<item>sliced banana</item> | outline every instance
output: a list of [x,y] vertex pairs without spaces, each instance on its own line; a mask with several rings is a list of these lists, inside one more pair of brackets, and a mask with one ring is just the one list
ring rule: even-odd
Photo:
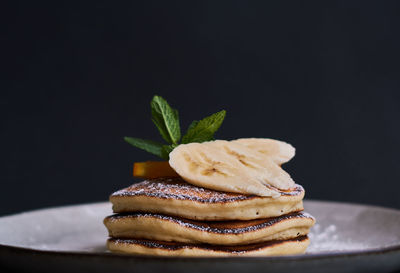
[[232,142],[239,143],[251,149],[253,149],[268,156],[276,163],[280,165],[287,162],[293,158],[295,154],[295,148],[291,145],[285,142],[272,139],[264,138],[242,138],[236,140],[230,141]]
[[279,197],[281,193],[275,188],[286,190],[294,186],[294,182],[289,175],[268,155],[234,141],[215,140],[211,142],[183,144],[175,148],[170,154],[169,164],[175,171],[189,183],[202,187],[222,191],[233,192],[263,196]]
[[236,158],[237,161],[244,167],[246,167],[246,171],[258,180],[263,184],[267,186],[271,186],[275,187],[279,189],[287,190],[294,186],[294,182],[288,173],[284,171],[281,167],[274,162],[273,158],[263,153],[261,153],[254,149],[245,146],[239,143],[231,141],[222,141],[218,140],[210,143],[211,145],[215,145],[219,148],[224,149],[227,154]]

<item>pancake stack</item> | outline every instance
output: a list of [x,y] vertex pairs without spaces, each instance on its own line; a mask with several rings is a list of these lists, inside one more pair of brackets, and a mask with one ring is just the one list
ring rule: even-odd
[[260,256],[285,255],[304,253],[309,243],[307,235],[315,221],[313,217],[303,211],[304,188],[297,184],[287,190],[273,189],[279,193],[279,197],[272,197],[220,191],[193,185],[178,177],[164,178],[149,179],[116,192],[110,196],[110,200],[113,205],[114,214],[105,218],[104,223],[108,230],[110,237],[107,242],[108,249],[113,252],[146,255],[171,256]]

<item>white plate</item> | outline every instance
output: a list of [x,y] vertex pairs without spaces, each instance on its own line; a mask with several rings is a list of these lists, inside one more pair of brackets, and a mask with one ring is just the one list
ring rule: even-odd
[[351,272],[357,271],[364,272],[400,270],[400,211],[388,208],[318,201],[305,201],[305,210],[315,216],[317,221],[310,234],[311,242],[306,254],[286,257],[244,258],[170,258],[127,256],[108,253],[105,247],[107,232],[102,222],[104,217],[112,213],[110,203],[101,203],[44,209],[10,216],[0,217],[0,264],[13,269],[37,269],[43,272],[66,272],[90,269],[103,272],[110,270],[130,271],[133,267],[135,272],[146,272],[159,270],[165,272],[169,270],[176,272],[201,272],[218,268],[222,271],[231,272],[257,272],[266,267],[277,272],[288,272],[296,268],[296,272],[318,272],[324,265],[324,272],[346,271]]

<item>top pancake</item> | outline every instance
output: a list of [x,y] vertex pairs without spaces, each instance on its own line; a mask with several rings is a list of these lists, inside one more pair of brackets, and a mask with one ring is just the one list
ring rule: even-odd
[[196,220],[247,220],[273,217],[303,210],[302,200],[304,196],[304,189],[299,185],[289,191],[281,191],[281,196],[277,198],[222,192],[198,187],[187,183],[180,178],[160,178],[147,180],[116,192],[110,196],[110,200],[113,205],[113,209],[115,213],[128,212],[142,212],[161,213]]

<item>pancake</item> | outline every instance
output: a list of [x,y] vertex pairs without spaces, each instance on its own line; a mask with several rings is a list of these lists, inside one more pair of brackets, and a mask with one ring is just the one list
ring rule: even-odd
[[281,196],[276,198],[216,191],[195,186],[187,183],[180,178],[159,178],[157,179],[150,179],[113,193],[110,197],[110,201],[113,205],[113,211],[116,213],[131,212],[142,212],[166,214],[194,220],[206,220],[210,221],[227,220],[247,220],[260,219],[279,216],[304,210],[302,200],[305,193],[302,186],[296,184],[294,188],[289,191],[280,191]]
[[313,224],[315,220],[311,215],[303,212],[299,212],[272,218],[244,221],[202,222],[158,214],[144,213],[139,213],[119,214],[106,217],[104,223],[108,230],[110,237],[117,238],[137,238],[161,241],[170,241],[197,244],[202,243],[221,245],[241,245],[274,240],[284,240],[306,235]]
[[278,240],[239,246],[221,246],[202,244],[190,244],[171,242],[154,241],[150,240],[128,239],[116,239],[110,238],[107,242],[107,246],[111,251],[119,253],[145,255],[170,256],[194,256],[198,257],[203,256],[264,256],[287,255],[304,253],[309,244],[309,240],[307,236],[301,236],[296,238],[287,240]]

